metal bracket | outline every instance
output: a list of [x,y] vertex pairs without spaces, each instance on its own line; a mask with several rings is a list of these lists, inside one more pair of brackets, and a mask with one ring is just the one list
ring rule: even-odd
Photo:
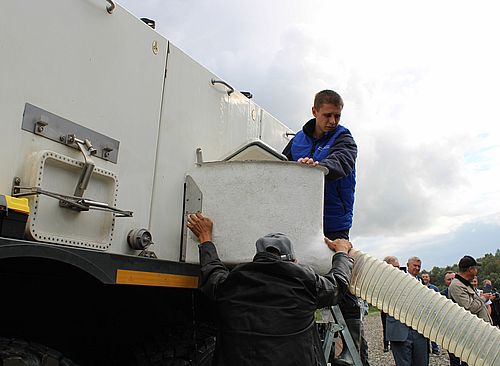
[[203,163],[203,159],[202,150],[199,146],[196,150],[196,163],[197,165],[201,165]]
[[43,109],[30,104],[26,102],[21,129],[57,142],[73,148],[81,150],[80,146],[78,146],[78,142],[92,141],[91,150],[89,150],[92,156],[98,157],[104,160],[117,163],[119,148],[119,141],[106,136],[49,112]]
[[152,251],[148,250],[143,250],[137,255],[141,257],[153,258],[157,258],[156,254]]
[[184,212],[186,215],[202,211],[202,205],[203,195],[201,191],[191,176],[187,174],[186,179],[186,188],[184,204],[185,208]]
[[11,192],[11,196],[13,196],[13,198],[16,194],[20,193],[20,189],[18,187],[20,186],[21,182],[21,178],[16,176],[16,177],[13,178],[12,188]]
[[188,215],[194,213],[202,211],[203,195],[201,191],[191,176],[187,175],[186,177],[184,195],[183,226],[183,232],[181,246],[180,257],[180,261],[185,261],[186,258],[187,242],[188,229],[186,224]]

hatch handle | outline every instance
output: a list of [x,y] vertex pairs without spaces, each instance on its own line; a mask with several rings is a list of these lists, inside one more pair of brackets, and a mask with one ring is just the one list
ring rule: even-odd
[[224,81],[220,80],[212,79],[211,80],[212,85],[218,84],[222,84],[228,88],[227,94],[230,96],[235,90],[233,87]]
[[106,8],[107,12],[110,14],[112,14],[116,7],[116,6],[113,0],[106,0],[109,5]]

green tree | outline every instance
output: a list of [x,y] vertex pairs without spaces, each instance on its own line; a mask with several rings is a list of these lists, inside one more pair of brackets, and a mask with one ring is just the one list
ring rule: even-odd
[[481,266],[478,271],[478,278],[482,288],[482,281],[489,278],[492,282],[493,287],[499,289],[500,285],[500,249],[496,251],[495,255],[491,254],[484,254],[486,255],[478,260],[481,262]]

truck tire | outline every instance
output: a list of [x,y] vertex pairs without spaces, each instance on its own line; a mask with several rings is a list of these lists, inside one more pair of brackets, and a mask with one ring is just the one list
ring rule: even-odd
[[0,366],[77,366],[72,361],[62,355],[60,352],[37,343],[32,343],[17,339],[5,338],[0,337]]
[[211,366],[213,355],[215,348],[215,337],[210,335],[203,334],[199,334],[195,343],[192,339],[183,337],[179,334],[179,338],[174,340],[161,336],[142,345],[136,345],[134,352],[135,366]]

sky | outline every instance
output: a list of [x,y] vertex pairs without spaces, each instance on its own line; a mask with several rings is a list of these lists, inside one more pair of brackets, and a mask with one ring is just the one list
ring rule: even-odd
[[136,16],[154,19],[158,32],[197,61],[237,89],[252,92],[254,101],[293,130],[299,130],[310,117],[314,94],[322,89],[332,89],[340,93],[344,100],[341,124],[349,128],[358,145],[356,201],[351,240],[356,247],[375,257],[396,255],[403,266],[410,256],[420,256],[424,270],[455,264],[465,253],[479,258],[500,248],[500,115],[496,109],[500,95],[500,54],[498,46],[500,4],[496,1],[473,2],[459,0],[383,1],[255,0],[251,2],[238,0],[123,0],[117,2]]

